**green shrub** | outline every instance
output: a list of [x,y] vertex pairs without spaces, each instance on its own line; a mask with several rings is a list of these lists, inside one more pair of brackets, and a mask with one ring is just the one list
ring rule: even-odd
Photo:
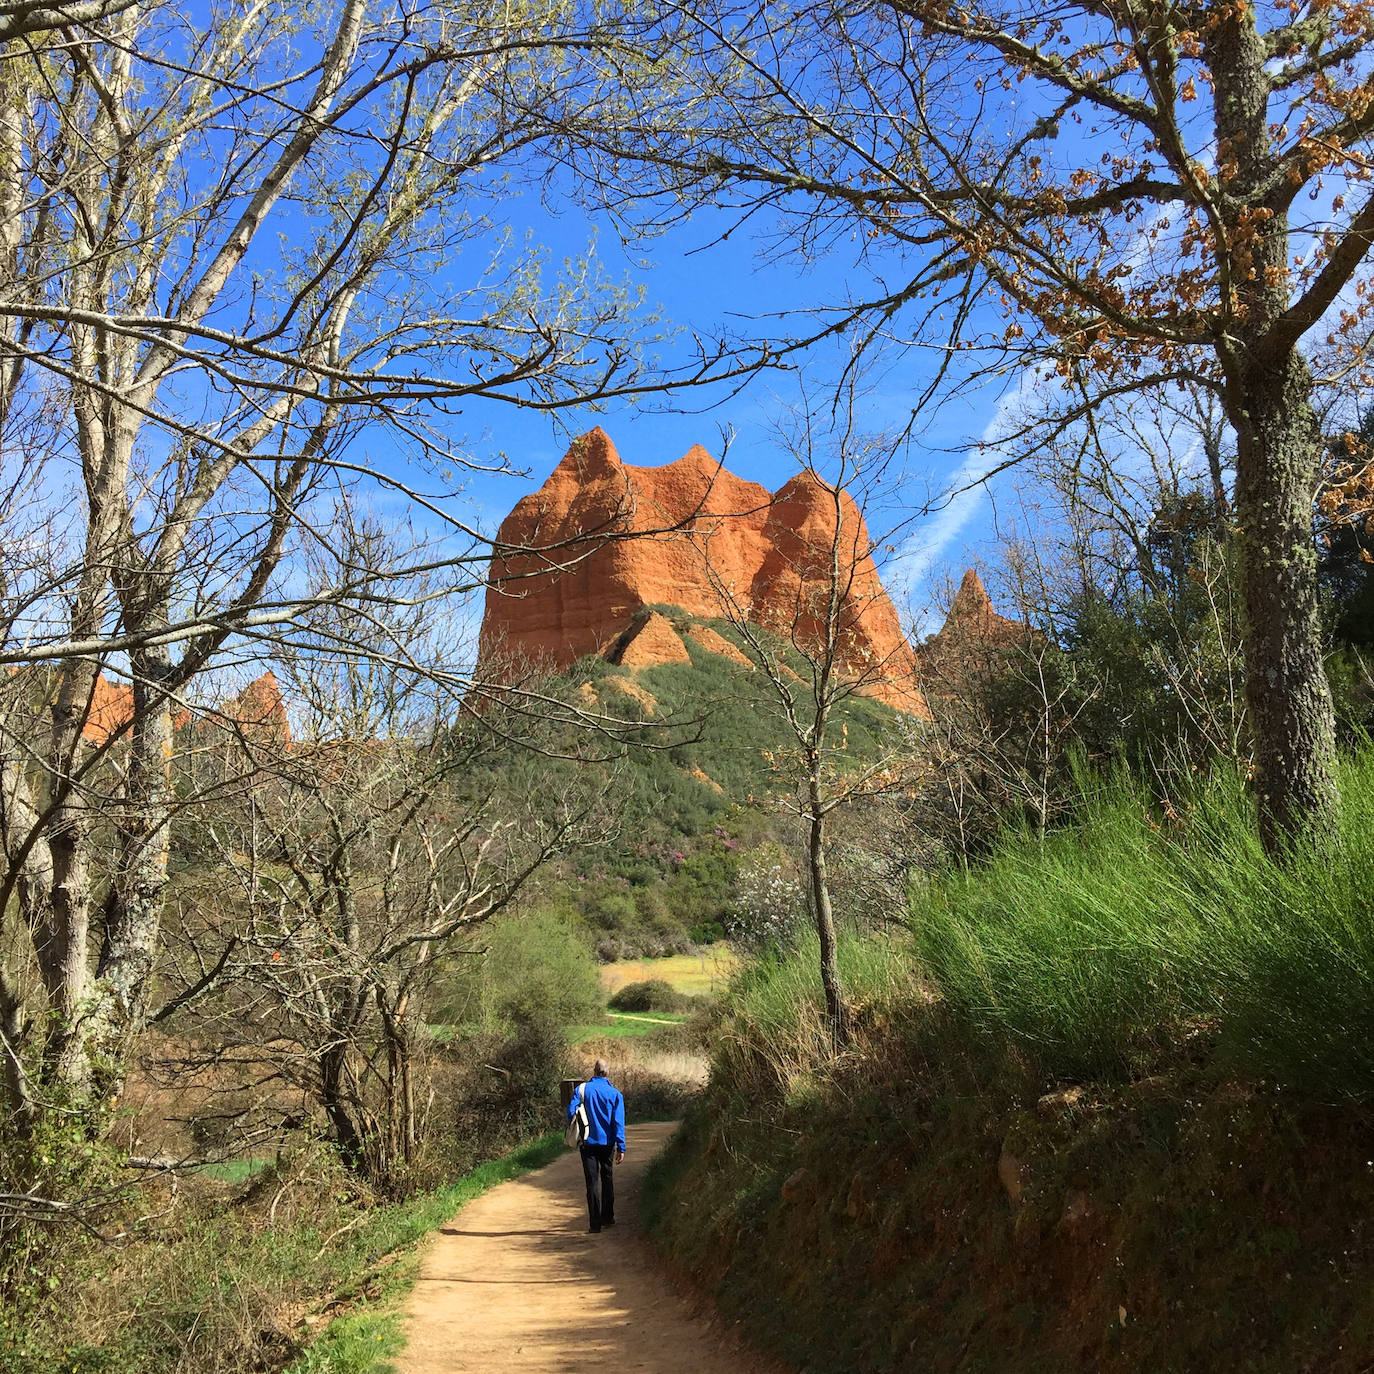
[[[1270,858],[1259,845],[1246,781],[1232,770],[1197,779],[1192,793],[1161,806],[1142,783],[1122,771],[1094,788],[1085,781],[1078,824],[1041,839],[1029,831],[1005,834],[984,862],[917,878],[910,893],[910,940],[841,933],[841,977],[859,1026],[900,1022],[920,1056],[967,1052],[981,1064],[1021,1065],[1042,1080],[1132,1079],[1187,1057],[1323,1099],[1374,1099],[1374,751],[1368,747],[1341,764],[1341,830],[1324,845]],[[749,961],[731,983],[725,1033],[717,1037],[713,1080],[745,1095],[787,1094],[832,1056],[822,1002],[814,934],[806,932],[795,950]]]
[[944,1000],[981,1032],[1011,1037],[1069,1075],[1112,1073],[1144,1061],[1176,1037],[1188,1017],[1200,1014],[1207,1000],[1200,984],[1203,922],[1180,882],[1180,865],[1172,861],[1177,842],[1150,819],[1150,799],[1123,773],[1102,796],[1086,804],[1082,824],[1041,841],[1029,832],[1004,837],[985,864],[939,877],[914,895],[912,921],[922,963]]
[[670,983],[659,978],[625,984],[608,1002],[609,1009],[624,1012],[660,1012],[675,1013],[690,1010],[695,1000],[676,991]]
[[568,919],[555,909],[543,908],[525,914],[504,919],[492,926],[484,968],[483,1009],[487,1023],[551,1023],[559,1026],[588,1021],[598,1015],[602,1006],[595,961]]
[[1340,768],[1343,806],[1339,833],[1318,848],[1298,848],[1277,859],[1264,854],[1254,831],[1253,804],[1240,777],[1220,770],[1162,812],[1139,785],[1122,775],[1084,805],[1081,824],[1038,843],[1030,834],[1006,837],[986,864],[933,879],[913,894],[911,919],[922,966],[947,1006],[978,1036],[1009,1042],[1059,1076],[1132,1074],[1189,1045],[1211,1045],[1233,1069],[1324,1095],[1374,1098],[1374,928],[1368,895],[1374,885],[1374,751],[1366,748]]
[[505,1041],[493,1058],[492,1065],[503,1077],[490,1082],[490,1100],[483,1104],[483,1110],[490,1120],[508,1122],[520,1133],[542,1129],[548,1125],[551,1104],[557,1104],[559,1082],[563,1076],[568,1047],[567,1033],[563,1023],[541,1018],[520,1022],[513,1036]]
[[580,905],[589,924],[599,930],[615,931],[635,928],[638,923],[639,912],[635,898],[628,891],[620,890],[613,885],[601,883],[592,885]]

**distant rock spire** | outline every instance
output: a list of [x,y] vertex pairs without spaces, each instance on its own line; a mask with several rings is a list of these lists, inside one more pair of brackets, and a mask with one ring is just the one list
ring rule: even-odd
[[977,678],[999,670],[1008,651],[1026,642],[1031,632],[1027,624],[998,614],[976,570],[970,567],[965,573],[941,629],[918,652],[918,675],[923,689],[931,699],[960,694]]
[[[219,716],[235,722],[244,728],[282,743],[290,743],[291,731],[280,687],[274,674],[269,670],[222,704],[217,711]],[[133,720],[134,696],[132,685],[112,683],[100,673],[95,681],[90,708],[81,738],[90,745],[101,746]],[[178,730],[187,726],[202,726],[216,714],[183,707],[175,710],[174,725]]]
[[987,620],[995,616],[992,600],[986,590],[976,569],[971,567],[965,573],[950,608],[946,624],[952,621],[978,621]]

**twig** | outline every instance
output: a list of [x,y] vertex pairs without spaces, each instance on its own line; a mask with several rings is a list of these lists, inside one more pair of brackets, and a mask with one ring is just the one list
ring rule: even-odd
[[328,1246],[334,1239],[359,1225],[366,1217],[366,1213],[360,1213],[357,1217],[334,1231],[325,1240],[318,1251],[312,1258],[317,1261],[322,1258]]

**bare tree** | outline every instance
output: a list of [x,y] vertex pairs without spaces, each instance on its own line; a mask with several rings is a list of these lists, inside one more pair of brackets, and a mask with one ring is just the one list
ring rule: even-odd
[[472,746],[443,731],[425,740],[390,738],[296,742],[272,783],[260,782],[244,807],[232,808],[205,831],[218,854],[218,909],[239,913],[193,943],[234,941],[235,949],[218,995],[179,1018],[221,1064],[228,1058],[270,1080],[300,1088],[321,1109],[346,1160],[375,1179],[385,1179],[413,1162],[423,1122],[415,1081],[415,1063],[426,1042],[423,1016],[432,979],[456,957],[478,953],[471,934],[512,900],[526,879],[549,857],[574,840],[585,815],[571,799],[553,815],[501,810],[495,799],[466,796],[459,780]]
[[900,784],[906,755],[899,731],[893,729],[893,746],[858,764],[849,752],[845,708],[861,696],[876,696],[908,711],[926,713],[915,683],[911,653],[879,577],[862,507],[880,486],[888,447],[857,432],[853,395],[827,440],[820,422],[807,415],[783,435],[800,471],[773,497],[772,539],[780,568],[771,579],[766,598],[759,600],[711,567],[709,533],[703,544],[720,606],[758,673],[762,698],[785,724],[790,746],[772,760],[775,770],[796,787],[795,803],[804,833],[809,902],[819,944],[821,978],[833,1044],[838,1051],[851,1039],[851,1014],[840,976],[830,862],[832,816],[841,808]]
[[[417,648],[444,617],[434,603],[382,614],[370,606],[321,610],[314,642],[283,653],[282,672],[297,731],[286,734],[282,717],[199,716],[184,769],[196,775],[183,832],[195,858],[178,932],[160,966],[167,999],[156,1020],[191,1037],[199,1048],[175,1066],[179,1071],[234,1068],[259,1098],[272,1086],[299,1089],[322,1113],[345,1160],[376,1181],[394,1180],[414,1161],[425,1117],[415,1075],[427,1042],[424,1019],[433,982],[457,958],[478,956],[474,932],[510,904],[548,858],[584,838],[596,808],[595,788],[573,788],[556,797],[492,787],[489,769],[474,767],[491,753],[492,728],[441,680],[394,673],[388,660],[395,645]],[[358,532],[374,563],[386,540],[366,527]]]
[[[1015,500],[999,519],[1009,587],[1019,613],[1077,661],[1060,665],[1093,685],[1098,705],[1087,707],[1082,740],[1090,752],[1111,748],[1105,718],[1116,715],[1131,756],[1147,753],[1161,767],[1168,757],[1202,765],[1217,757],[1244,759],[1249,749],[1235,533],[1231,496],[1234,455],[1228,448],[1229,432],[1215,397],[1203,388],[1174,394],[1157,392],[1113,397],[1058,432],[1022,469]],[[1025,432],[1036,426],[1019,418],[1012,425]]]
[[[27,725],[5,732],[4,921],[17,893],[28,906],[0,946],[32,944],[20,959],[41,973],[43,1014],[16,1011],[27,995],[13,969],[0,971],[8,1091],[12,1105],[30,1107],[34,1063],[45,1088],[93,1101],[117,1082],[120,1064],[147,1017],[175,810],[173,720],[201,673],[265,636],[288,641],[321,605],[391,598],[388,582],[466,564],[473,584],[490,549],[452,510],[449,471],[472,467],[453,430],[464,397],[551,408],[595,398],[627,380],[634,364],[625,293],[604,282],[590,259],[552,283],[537,253],[511,247],[495,228],[514,181],[539,191],[538,149],[627,91],[625,76],[605,67],[615,15],[536,6],[430,7],[420,12],[342,0],[306,27],[289,8],[230,7],[206,23],[169,5],[53,8],[41,42],[12,36],[0,67],[0,415],[8,528],[0,664],[52,667],[46,740]],[[331,539],[330,512],[340,491],[369,489],[410,504],[424,523],[409,554],[386,569],[340,566],[340,580],[301,592],[303,553]],[[108,688],[102,671],[127,683],[128,705],[111,731],[91,728]],[[18,1062],[35,1036],[42,1050],[23,1073]]]
[[[1178,393],[1163,391],[1113,397],[1083,414],[1074,425],[1061,428],[1027,460],[1031,490],[1050,493],[1051,536],[1069,532],[1076,560],[1088,560],[1119,583],[1136,582],[1154,592],[1163,591],[1178,572],[1166,541],[1160,539],[1160,512],[1188,505],[1194,512],[1190,528],[1223,544],[1229,540],[1234,453],[1228,449],[1230,434],[1215,396],[1207,389],[1194,388]],[[1019,433],[1035,432],[1046,418],[1021,414],[1010,426]]]
[[926,768],[920,781],[926,804],[942,822],[945,843],[964,864],[1011,817],[1027,817],[1041,842],[1062,806],[1068,752],[1079,716],[1099,690],[1098,684],[1083,682],[1073,663],[1052,639],[1029,622],[997,617],[997,624],[960,622],[959,599],[943,631],[923,647],[920,663],[921,682],[934,720],[924,739]]
[[1365,5],[1071,4],[1050,9],[1015,2],[952,7],[943,0],[873,0],[857,5],[745,6],[684,0],[652,34],[697,89],[628,128],[599,127],[587,142],[592,161],[636,157],[658,173],[652,188],[702,202],[730,193],[741,216],[777,211],[785,250],[818,253],[854,240],[873,253],[875,291],[843,301],[782,348],[843,331],[872,343],[899,337],[938,349],[934,377],[968,381],[976,344],[993,351],[997,368],[1042,366],[1066,383],[1065,423],[1113,394],[1181,383],[1213,392],[1237,438],[1235,504],[1246,615],[1246,667],[1261,834],[1273,846],[1296,834],[1330,833],[1336,801],[1332,707],[1321,658],[1311,507],[1320,443],[1304,341],[1329,332],[1327,383],[1362,375],[1367,294],[1354,288],[1374,233],[1368,141],[1374,118],[1365,87],[1370,25]]

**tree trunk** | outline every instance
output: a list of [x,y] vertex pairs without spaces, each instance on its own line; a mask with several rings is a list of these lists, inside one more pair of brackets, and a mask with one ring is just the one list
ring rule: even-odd
[[111,1076],[107,1088],[118,1092],[131,1042],[143,1029],[150,983],[156,958],[163,895],[168,872],[173,734],[170,704],[165,685],[173,671],[167,650],[158,648],[134,656],[134,713],[125,800],[120,823],[121,858],[102,946],[93,1011],[93,1032]]
[[839,975],[837,959],[837,942],[828,883],[824,820],[819,780],[813,775],[808,784],[810,809],[808,847],[808,858],[812,899],[820,950],[820,970],[833,1046],[837,1052],[848,1045],[850,1037],[850,1016]]
[[[23,748],[7,721],[0,729],[3,733],[0,743],[0,841],[7,867],[5,887],[0,896],[17,895],[19,908],[36,944],[41,938],[50,908],[53,868],[52,858],[27,774]],[[4,917],[0,912],[0,928]]]
[[23,1002],[7,970],[0,967],[0,1079],[4,1086],[6,1113],[22,1134],[28,1134],[34,1114],[34,1104],[29,1077],[22,1053],[25,1025]]
[[346,1073],[347,1047],[341,1043],[326,1048],[320,1055],[321,1099],[337,1145],[346,1165],[351,1169],[358,1170],[363,1163],[364,1143],[350,1113],[344,1089]]
[[[7,726],[4,740],[0,744],[0,842],[8,866],[7,881],[17,894],[19,911],[36,945],[49,917],[52,880],[52,858],[45,840],[34,835],[40,822],[23,764],[23,758]],[[21,1126],[26,1128],[35,1108],[23,1049],[28,1027],[24,999],[18,983],[3,961],[10,944],[4,933],[9,905],[4,892],[0,892],[0,993],[0,1078],[4,1083],[5,1103]]]
[[1261,838],[1271,853],[1293,839],[1307,838],[1321,843],[1335,832],[1337,807],[1334,712],[1322,656],[1316,557],[1312,529],[1312,506],[1320,448],[1319,428],[1310,401],[1311,378],[1304,360],[1294,350],[1268,367],[1257,361],[1245,374],[1242,412],[1231,417],[1238,436],[1236,502],[1245,619],[1246,694],[1254,749],[1254,781]]
[[413,1163],[417,1152],[418,1138],[414,1090],[413,1057],[408,1027],[403,1027],[401,1043],[401,1102],[403,1133],[403,1155],[407,1164]]
[[1215,79],[1216,140],[1235,160],[1222,203],[1231,242],[1248,246],[1233,262],[1242,269],[1223,285],[1230,316],[1218,350],[1226,373],[1224,405],[1237,439],[1235,504],[1245,619],[1246,693],[1254,752],[1254,781],[1261,839],[1272,853],[1294,839],[1322,842],[1334,833],[1338,799],[1335,778],[1334,713],[1322,657],[1312,510],[1320,445],[1319,428],[1311,404],[1312,376],[1293,339],[1282,334],[1284,316],[1292,301],[1288,201],[1292,185],[1275,174],[1282,148],[1270,126],[1268,49],[1252,5],[1222,9],[1204,37],[1204,50]]
[[76,779],[83,728],[98,671],[94,663],[80,660],[65,667],[52,711],[52,786],[64,793],[53,812],[49,837],[52,874],[48,915],[35,934],[40,971],[49,997],[51,1023],[44,1050],[44,1077],[82,1099],[90,1089],[90,1068],[85,1021],[89,1008],[89,936],[92,892],[86,849],[93,818],[82,782]]
[[402,1049],[394,1022],[384,1010],[382,1018],[386,1043],[388,1061],[386,1113],[386,1149],[389,1166],[402,1157],[402,1136],[403,1132],[402,1111]]
[[406,1015],[410,994],[402,992],[397,998],[384,981],[378,981],[373,988],[387,1054],[386,1104],[386,1159],[383,1167],[390,1172],[401,1163],[410,1164],[414,1160],[417,1142],[412,1065],[412,1047]]

